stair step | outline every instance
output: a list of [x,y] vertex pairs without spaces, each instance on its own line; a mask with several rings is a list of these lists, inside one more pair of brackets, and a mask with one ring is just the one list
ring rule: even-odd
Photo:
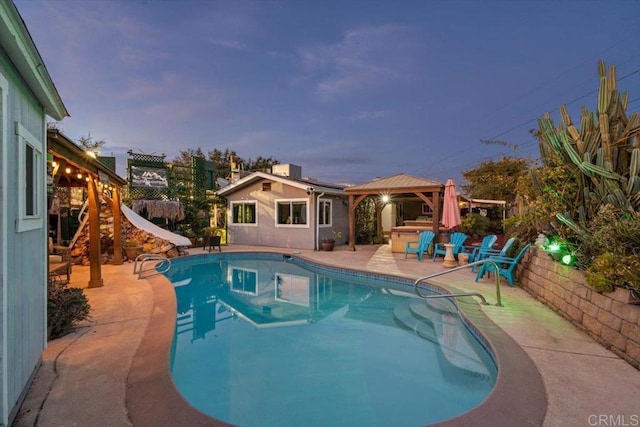
[[445,305],[436,303],[434,305],[434,301],[442,300],[447,301],[443,297],[442,299],[426,300],[412,300],[409,304],[409,309],[414,317],[420,320],[429,322],[434,325],[442,325],[442,324],[454,326],[459,323],[458,314],[452,303],[448,302]]
[[402,302],[404,303],[397,304],[394,309],[394,316],[398,323],[399,323],[404,327],[415,332],[419,336],[438,345],[439,341],[435,331],[432,325],[415,317],[412,313],[408,302]]

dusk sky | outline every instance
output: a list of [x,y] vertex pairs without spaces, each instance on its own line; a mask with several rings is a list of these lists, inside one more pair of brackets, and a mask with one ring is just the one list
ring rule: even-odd
[[[346,0],[242,1],[61,1],[15,0],[17,6],[69,112],[58,128],[74,141],[86,134],[108,141],[101,154],[117,156],[119,174],[125,175],[126,151],[162,154],[173,160],[181,149],[233,149],[243,158],[269,157],[302,166],[303,175],[327,182],[359,184],[402,172],[443,182],[449,177],[464,185],[461,172],[500,155],[538,158],[538,145],[528,131],[537,127],[537,118],[549,110],[558,121],[558,106],[565,103],[577,124],[581,105],[595,110],[599,58],[616,65],[620,90],[630,92],[630,111],[640,111],[640,0],[512,1],[362,1]],[[520,146],[516,150],[480,142],[496,138]]]

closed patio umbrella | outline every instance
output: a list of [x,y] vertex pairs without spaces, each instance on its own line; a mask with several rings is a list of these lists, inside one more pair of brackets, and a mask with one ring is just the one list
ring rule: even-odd
[[460,212],[457,197],[456,186],[452,179],[448,179],[445,185],[445,188],[443,202],[443,211],[442,222],[444,226],[450,229],[454,228],[461,223]]

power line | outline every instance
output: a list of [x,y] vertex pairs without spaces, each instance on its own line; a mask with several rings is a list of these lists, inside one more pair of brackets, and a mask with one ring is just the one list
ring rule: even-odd
[[[520,124],[505,131],[489,139],[490,140],[494,140],[506,134],[523,126],[532,122],[537,121],[538,118],[536,117]],[[598,92],[598,89],[595,89],[581,96],[580,96],[563,105],[570,105],[588,96]],[[640,68],[618,79],[619,82],[630,76],[640,72]],[[557,107],[553,109],[552,108],[551,112],[559,111],[559,107]]]
[[[537,118],[530,119],[515,126],[488,139],[489,140],[494,140],[498,138],[522,127],[538,120],[538,116]],[[599,90],[595,89],[572,100],[568,102],[562,105],[570,105],[595,93]],[[617,79],[618,82],[638,73],[640,73],[640,69],[637,69]],[[443,161],[448,160],[459,155],[459,151],[448,156],[442,158],[438,161]],[[559,111],[559,106],[550,111],[552,112]],[[629,104],[636,101],[640,98],[637,98],[632,101],[629,101]],[[484,149],[483,152],[484,155]]]

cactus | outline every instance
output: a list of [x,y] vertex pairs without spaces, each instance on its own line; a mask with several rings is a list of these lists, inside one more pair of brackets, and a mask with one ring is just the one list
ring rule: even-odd
[[615,66],[611,65],[608,71],[604,62],[600,61],[598,65],[600,79],[596,113],[590,112],[584,106],[581,110],[580,129],[576,128],[565,106],[560,106],[561,124],[556,127],[548,113],[539,119],[539,130],[536,134],[539,140],[542,162],[546,165],[562,165],[570,171],[578,188],[579,199],[574,204],[567,206],[568,212],[558,215],[557,219],[575,231],[588,222],[603,204],[610,203],[624,210],[636,212],[640,211],[640,148],[636,148],[640,137],[640,116],[636,112],[627,117],[626,112],[629,97],[627,93],[620,94],[617,89]]

